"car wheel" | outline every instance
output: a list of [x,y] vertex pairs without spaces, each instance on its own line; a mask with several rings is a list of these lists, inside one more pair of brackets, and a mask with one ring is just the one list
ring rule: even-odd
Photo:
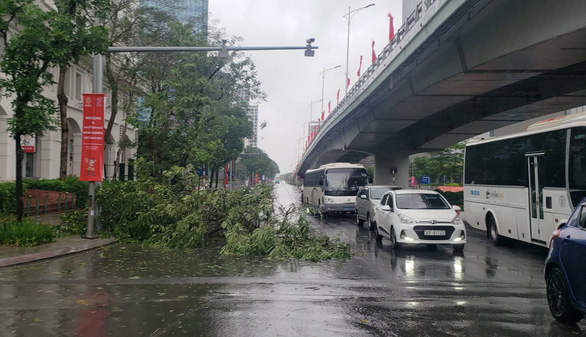
[[401,244],[397,242],[396,238],[396,234],[395,233],[394,228],[391,228],[391,236],[390,234],[391,241],[391,245],[393,249],[399,249],[401,248]]
[[495,246],[497,246],[501,245],[503,240],[498,231],[494,217],[490,217],[488,225],[489,235],[490,239]]
[[362,226],[364,222],[364,220],[360,219],[360,218],[357,211],[356,212],[356,218],[357,226]]
[[554,267],[549,272],[546,279],[547,291],[547,300],[550,311],[555,319],[563,323],[569,323],[567,324],[575,323],[581,320],[583,316],[583,313],[575,309],[572,305],[569,295],[568,287],[562,272],[558,267]]
[[465,244],[456,244],[458,245],[453,245],[453,251],[456,252],[462,252],[464,248]]

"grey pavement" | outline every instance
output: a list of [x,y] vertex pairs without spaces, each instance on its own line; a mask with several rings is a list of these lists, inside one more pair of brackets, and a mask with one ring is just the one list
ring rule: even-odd
[[107,238],[89,239],[73,236],[56,238],[55,242],[32,247],[26,247],[0,246],[0,267],[26,263],[81,252],[110,244],[118,241],[113,238]]

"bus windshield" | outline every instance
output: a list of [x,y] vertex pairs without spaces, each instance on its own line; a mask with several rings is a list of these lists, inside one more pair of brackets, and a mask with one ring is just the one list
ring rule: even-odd
[[336,168],[327,170],[326,174],[325,195],[336,196],[349,196],[356,195],[358,188],[368,184],[368,177],[365,169],[361,168]]

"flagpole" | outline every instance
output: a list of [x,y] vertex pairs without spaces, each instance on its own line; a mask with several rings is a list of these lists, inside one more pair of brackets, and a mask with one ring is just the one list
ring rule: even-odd
[[321,72],[322,78],[322,83],[321,100],[321,110],[323,113],[324,109],[324,94],[325,76],[326,72],[341,67],[341,65],[337,65],[337,66],[327,69],[324,67],[323,66],[323,71]]
[[348,86],[348,82],[349,76],[348,72],[349,60],[349,51],[350,33],[351,17],[359,11],[375,5],[374,2],[363,7],[353,10],[352,11],[350,6],[349,5],[348,12],[344,17],[347,19],[347,43],[346,64],[346,70],[345,72],[346,78],[344,79],[345,97],[347,96]]

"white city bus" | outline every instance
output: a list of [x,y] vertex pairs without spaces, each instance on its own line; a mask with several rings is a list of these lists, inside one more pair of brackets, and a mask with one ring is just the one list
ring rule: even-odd
[[354,212],[356,195],[359,188],[368,184],[368,178],[366,170],[363,165],[346,163],[331,163],[320,166],[318,169],[311,169],[306,171],[303,180],[304,184],[302,198],[303,203],[318,209],[324,214],[331,212]]
[[464,202],[465,218],[473,227],[487,231],[487,235],[496,245],[505,237],[547,247],[552,232],[569,217],[573,209],[586,195],[586,114],[575,114],[542,121],[529,126],[527,131],[497,138],[482,140],[467,144],[465,158],[465,171]]

